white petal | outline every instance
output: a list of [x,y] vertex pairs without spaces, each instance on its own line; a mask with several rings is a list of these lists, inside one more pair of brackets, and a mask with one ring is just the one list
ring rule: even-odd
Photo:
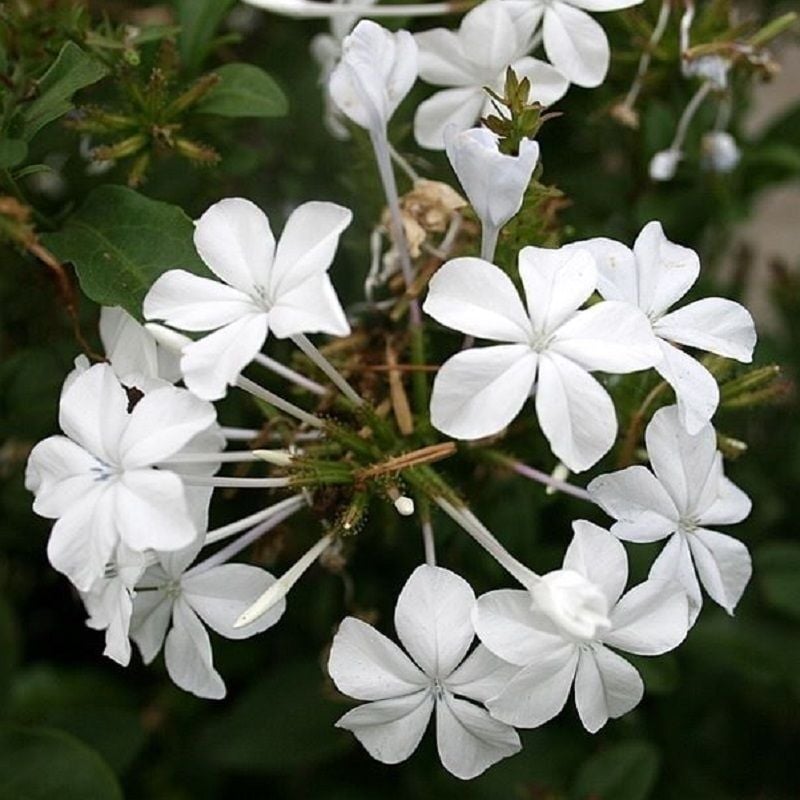
[[580,719],[587,731],[594,733],[604,726],[609,718],[617,718],[631,710],[641,701],[644,691],[644,685],[638,673],[630,663],[607,648],[600,646],[593,650],[581,652],[575,680],[575,700]]
[[666,582],[650,578],[627,592],[612,611],[610,617],[612,628],[603,638],[605,643],[631,653],[642,655],[659,655],[677,647],[685,638],[689,627],[688,598],[679,583]]
[[277,248],[269,284],[270,296],[274,303],[279,303],[283,295],[300,286],[313,276],[319,276],[328,270],[335,254],[341,233],[352,222],[352,211],[334,203],[313,201],[302,204],[291,213],[282,232]]
[[648,368],[658,363],[661,357],[659,342],[654,335],[649,321],[641,311],[628,303],[616,301],[604,301],[578,312],[558,329],[550,346],[554,350],[589,370],[601,370],[611,373],[624,374]]
[[248,294],[256,292],[268,284],[275,246],[275,242],[267,216],[252,202],[243,198],[226,198],[210,206],[195,224],[194,242],[199,255],[212,271],[224,282]]
[[655,333],[664,339],[750,364],[757,337],[753,320],[748,311],[738,303],[723,298],[705,298],[689,304],[666,315],[655,323]]
[[[537,102],[545,106],[549,106],[555,103],[565,95],[570,85],[569,80],[558,70],[550,64],[527,55],[510,65],[519,79],[528,78],[531,85],[529,96],[529,103]],[[502,86],[498,86],[498,93],[502,94]]]
[[554,0],[545,10],[543,23],[544,45],[548,57],[555,67],[571,82],[583,87],[594,87],[601,84],[607,73],[610,56],[608,40],[601,26],[584,12],[558,0]]
[[473,66],[466,56],[457,33],[446,28],[437,28],[413,34],[418,47],[418,60],[419,76],[422,80],[435,85],[448,86],[470,86],[476,84]]
[[742,595],[752,574],[752,563],[748,549],[743,543],[729,536],[710,530],[698,529],[687,537],[699,578],[711,598],[731,614]]
[[241,372],[252,360],[262,347],[267,336],[268,320],[266,313],[259,313],[243,317],[186,347],[181,360],[181,367],[186,385],[189,389],[203,399],[214,400],[222,398],[225,394],[227,386],[233,384]]
[[719,389],[716,381],[709,371],[697,360],[665,341],[658,340],[663,359],[654,366],[661,377],[671,385],[674,390],[682,424],[689,434],[695,434],[705,426],[713,416],[719,403]]
[[269,321],[276,338],[285,338],[300,333],[325,333],[337,336],[347,336],[350,332],[350,327],[335,290],[328,275],[323,274],[318,276],[313,276],[302,284],[280,296],[279,300],[272,308],[269,315]]
[[210,699],[222,699],[226,693],[225,684],[213,665],[213,658],[209,636],[198,618],[185,601],[179,598],[173,608],[173,626],[167,636],[164,649],[166,666],[170,677],[177,686],[199,697]]
[[541,334],[553,332],[575,313],[594,291],[597,283],[597,273],[593,258],[588,252],[579,250],[550,249],[528,246],[519,251],[518,263],[530,318],[536,332]]
[[463,17],[458,34],[463,51],[475,67],[473,71],[477,76],[493,75],[504,69],[521,55],[521,43],[526,43],[532,30],[523,32],[520,22],[514,19],[505,3],[499,2],[480,3]]
[[36,495],[33,506],[35,513],[48,518],[57,518],[68,511],[74,503],[80,500],[97,484],[98,471],[101,467],[97,459],[71,440],[62,436],[52,436],[38,443],[31,452],[26,466],[25,487]]
[[155,340],[142,325],[122,308],[105,306],[100,309],[99,331],[105,352],[117,375],[124,379],[128,375],[138,374],[150,377],[158,377],[158,358]]
[[434,704],[433,696],[428,688],[410,695],[367,703],[352,710],[338,720],[336,727],[343,728],[352,732],[371,756],[382,763],[395,764],[403,761],[409,757],[417,747],[427,727]]
[[566,641],[544,614],[531,608],[532,600],[529,592],[521,590],[497,590],[485,594],[478,598],[473,620],[476,632],[482,643],[498,657],[512,664],[523,666],[549,657],[562,651]]
[[707,487],[709,472],[714,468],[716,459],[716,436],[712,426],[706,425],[695,435],[688,434],[682,426],[675,405],[657,410],[645,432],[648,455],[654,472],[671,497],[682,516],[693,513],[702,494]]
[[503,692],[487,704],[491,715],[499,720],[518,727],[535,728],[556,716],[563,708],[568,698],[575,674],[580,650],[575,644],[565,642],[560,650],[554,652],[522,669],[509,683]]
[[115,507],[115,517],[120,537],[132,549],[141,551],[149,548],[166,551],[184,548],[196,540],[197,531],[188,510],[181,479],[175,474],[165,470],[140,469],[126,471],[112,488]]
[[201,277],[182,270],[171,270],[160,276],[147,293],[143,305],[143,314],[147,320],[157,319],[177,328],[189,331],[204,331],[217,329],[252,313],[257,313],[259,309],[249,294],[215,280]]
[[187,445],[192,439],[216,422],[216,413],[213,405],[196,397],[189,391],[171,386],[167,386],[148,393],[140,399],[131,413],[127,427],[120,441],[119,448],[121,463],[127,470],[147,466],[166,460]]
[[454,693],[483,703],[500,693],[511,678],[519,671],[519,667],[504,661],[496,656],[484,646],[479,644],[457,669],[446,680],[445,687]]
[[580,472],[594,465],[613,445],[617,432],[617,422],[613,404],[609,396],[600,383],[581,367],[555,353],[547,352],[540,357],[539,376],[536,394],[536,410],[541,428],[548,440],[554,454],[573,472]]
[[117,460],[119,440],[128,421],[128,397],[109,364],[97,364],[75,378],[61,394],[59,409],[59,424],[64,433],[91,453],[109,464],[114,464]]
[[347,617],[342,622],[334,638],[328,662],[329,674],[340,691],[359,700],[383,700],[413,693],[430,682],[397,645],[367,624],[353,617]]
[[689,626],[693,625],[702,607],[703,600],[690,549],[686,537],[679,533],[675,533],[668,541],[666,545],[652,564],[649,574],[649,578],[664,582],[677,581],[682,587],[686,594],[689,605]]
[[607,238],[599,237],[573,243],[566,247],[583,249],[591,253],[595,260],[598,272],[598,282],[597,289],[600,295],[606,300],[627,302],[638,306],[638,287],[637,264],[632,250],[619,242]]
[[643,0],[569,0],[569,4],[590,12],[604,12],[617,10],[631,7],[640,4]]
[[645,542],[662,539],[677,529],[679,514],[672,500],[662,485],[648,469],[642,466],[633,466],[620,471],[598,476],[587,487],[593,499],[607,513],[619,521],[610,529],[614,535],[626,541]]
[[451,260],[442,266],[431,279],[423,310],[443,325],[476,337],[504,342],[528,343],[531,333],[531,325],[514,284],[508,276],[496,266],[477,258],[465,257]]
[[456,131],[463,131],[473,126],[480,116],[484,105],[484,97],[480,89],[474,85],[439,91],[419,104],[414,119],[414,136],[419,145],[428,149],[441,150],[445,148],[444,132],[451,124]]
[[518,752],[521,748],[519,737],[513,728],[492,718],[486,710],[466,701],[445,693],[443,698],[436,703],[437,747],[442,764],[451,774],[463,780],[468,780],[478,776],[495,763]]
[[251,624],[235,629],[233,624],[276,580],[271,574],[255,566],[237,563],[220,565],[197,573],[187,573],[181,581],[182,595],[186,601],[206,625],[219,634],[230,639],[243,639],[262,632],[277,623],[284,611],[286,603],[282,600]]
[[655,220],[645,225],[635,241],[633,249],[638,264],[639,296],[639,306],[651,319],[661,315],[684,295],[695,282],[698,276],[700,267],[698,256],[693,250],[670,242],[666,237],[660,223]]
[[431,678],[445,679],[462,660],[472,643],[474,636],[471,615],[475,600],[474,593],[468,583],[454,573],[441,567],[422,565],[414,570],[401,591],[395,608],[394,623],[399,639],[420,668]]
[[[133,611],[130,628],[131,639],[137,644],[145,664],[151,663],[162,647],[170,622],[173,604],[173,599],[163,590],[150,590],[135,592],[133,603]],[[145,580],[152,574],[148,569]]]
[[56,522],[51,532],[47,547],[48,558],[53,568],[67,576],[79,591],[88,591],[97,579],[103,576],[106,565],[110,559],[118,540],[118,535],[114,517],[113,493],[107,485],[100,484],[71,506]]
[[511,423],[521,410],[535,381],[538,357],[527,345],[499,345],[461,351],[447,361],[440,369],[435,378],[430,408],[432,425],[446,435],[459,439],[475,439],[495,434]]
[[628,570],[628,562],[624,547],[611,533],[590,522],[583,520],[573,521],[574,536],[566,552],[562,568],[577,571],[602,590],[608,601],[610,608],[617,602],[627,582]]
[[749,515],[752,508],[752,502],[747,495],[727,478],[722,477],[717,486],[717,494],[715,499],[708,508],[698,515],[698,523],[703,526],[722,524],[733,524],[742,521]]

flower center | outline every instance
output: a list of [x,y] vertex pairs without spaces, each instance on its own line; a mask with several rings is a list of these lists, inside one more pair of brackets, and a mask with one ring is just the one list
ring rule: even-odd
[[534,331],[531,336],[530,341],[531,348],[537,353],[541,353],[548,349],[552,341],[553,337],[552,333],[540,331]]
[[90,472],[93,474],[95,482],[103,482],[108,480],[117,474],[118,470],[96,457],[95,458],[97,465],[90,468]]
[[608,602],[601,589],[578,572],[566,568],[546,574],[532,589],[533,605],[546,614],[561,630],[564,634],[581,641],[589,641],[612,628],[608,617]]
[[258,285],[254,285],[252,295],[254,301],[267,313],[269,312],[274,304],[273,300],[265,287]]

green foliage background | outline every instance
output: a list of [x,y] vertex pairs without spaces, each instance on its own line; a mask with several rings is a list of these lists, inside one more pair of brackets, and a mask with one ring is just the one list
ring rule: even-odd
[[[709,602],[683,648],[658,660],[637,659],[648,689],[641,707],[593,737],[583,731],[572,708],[539,730],[523,733],[524,751],[466,785],[441,770],[430,734],[410,761],[393,769],[374,762],[332,722],[350,706],[337,695],[323,671],[326,650],[339,619],[357,607],[390,634],[393,599],[422,554],[416,524],[376,511],[360,534],[348,566],[355,595],[348,606],[342,579],[317,569],[295,588],[281,624],[253,640],[230,642],[214,637],[214,658],[229,687],[229,699],[218,703],[193,698],[171,685],[160,662],[145,669],[136,656],[126,671],[101,656],[103,637],[85,627],[82,603],[44,558],[49,523],[34,516],[23,483],[24,458],[31,444],[57,430],[57,392],[79,349],[54,286],[41,264],[8,243],[0,255],[0,800],[104,800],[121,797],[172,800],[253,797],[353,800],[384,798],[675,800],[783,800],[800,796],[797,754],[800,750],[800,545],[797,536],[800,472],[800,416],[794,387],[800,367],[800,282],[778,264],[769,279],[782,332],[761,335],[756,364],[781,363],[789,391],[768,408],[722,409],[716,421],[722,432],[748,443],[749,451],[728,466],[730,476],[753,497],[754,513],[734,531],[754,553],[755,576],[733,620]],[[197,128],[222,156],[217,167],[196,167],[177,157],[154,161],[140,193],[176,207],[143,231],[135,267],[146,277],[164,258],[202,269],[185,245],[189,221],[223,196],[246,195],[277,221],[303,199],[329,199],[353,208],[356,220],[346,234],[332,277],[343,297],[357,300],[368,260],[366,239],[381,207],[379,183],[364,141],[336,142],[323,130],[317,68],[307,55],[310,35],[324,26],[261,15],[247,35],[233,34],[222,23],[231,3],[176,0],[183,80],[232,62],[258,66],[274,78],[290,101],[286,117],[240,115],[249,95],[220,96],[197,120]],[[649,156],[666,145],[693,85],[678,77],[672,25],[644,97],[640,131],[623,129],[603,112],[626,90],[634,71],[641,19],[651,25],[659,5],[650,0],[639,10],[600,16],[615,53],[609,80],[599,90],[572,89],[559,108],[565,115],[545,125],[539,138],[544,160],[543,182],[557,185],[572,202],[562,213],[564,241],[602,234],[630,242],[646,221],[660,218],[670,238],[699,250],[704,268],[697,294],[740,295],[756,254],[743,253],[735,282],[722,284],[715,273],[721,251],[765,187],[800,177],[800,107],[791,110],[756,139],[744,142],[744,160],[730,176],[716,176],[697,169],[698,132],[676,180],[659,186],[646,178]],[[122,165],[101,176],[88,176],[75,133],[60,124],[74,91],[93,103],[114,103],[113,80],[102,80],[96,63],[94,72],[66,71],[74,83],[42,82],[39,97],[56,85],[48,103],[32,102],[12,139],[0,145],[1,168],[55,163],[64,183],[57,198],[38,192],[33,169],[18,185],[40,213],[37,224],[46,244],[64,260],[76,260],[92,248],[86,219],[105,211],[144,220],[148,211],[117,199],[128,175]],[[443,467],[511,551],[545,571],[559,564],[575,517],[606,523],[601,511],[478,464],[460,461]],[[440,562],[465,576],[479,592],[505,584],[507,578],[461,534],[436,520]],[[411,111],[428,90],[419,84],[393,123],[392,140],[426,175],[452,181],[443,157],[416,149],[410,131]],[[310,515],[286,526],[279,570],[316,535]],[[218,502],[214,522],[238,518],[262,500],[249,495]],[[102,269],[88,269],[81,286],[95,299],[120,290]],[[220,405],[226,424],[251,423],[256,410],[238,396]],[[642,547],[629,549],[635,579],[645,574],[654,550]],[[524,457],[539,467],[553,463],[544,446],[532,438]],[[84,296],[79,313],[84,330],[94,331],[99,307]],[[741,85],[734,124],[737,129],[752,87]],[[144,62],[155,57],[156,42],[138,47]],[[766,4],[756,13],[773,18],[783,7]],[[269,565],[272,553],[255,550],[251,557]],[[45,42],[45,58],[55,62],[59,50]],[[632,403],[648,387],[631,386]],[[456,345],[443,340],[440,357]]]

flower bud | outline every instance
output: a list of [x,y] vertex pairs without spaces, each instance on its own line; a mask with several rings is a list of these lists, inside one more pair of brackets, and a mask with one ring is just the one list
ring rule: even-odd
[[608,602],[601,589],[578,572],[566,568],[545,574],[531,589],[534,607],[542,611],[566,634],[581,640],[593,640],[601,633],[609,630],[611,626],[608,616]]
[[681,151],[673,149],[666,149],[655,154],[651,160],[649,167],[649,173],[652,180],[661,182],[670,180],[674,177],[678,164],[682,157]]
[[707,168],[715,172],[728,173],[735,169],[741,157],[741,152],[734,138],[730,133],[723,131],[714,131],[704,135],[702,142],[703,161]]

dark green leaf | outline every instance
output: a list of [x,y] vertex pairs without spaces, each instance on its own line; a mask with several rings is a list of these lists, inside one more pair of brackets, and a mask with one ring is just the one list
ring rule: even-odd
[[774,542],[760,547],[755,554],[755,571],[765,598],[772,607],[800,620],[800,544],[792,542]]
[[4,725],[0,730],[0,800],[101,800],[122,800],[122,792],[111,770],[96,753],[72,737],[61,732],[44,728],[26,728]]
[[199,112],[231,117],[278,117],[286,115],[288,108],[288,101],[276,82],[263,70],[253,65],[236,63],[223,66],[215,71],[220,78],[220,82],[195,108]]
[[28,148],[25,141],[18,139],[4,139],[0,141],[0,169],[5,169],[13,167],[24,161],[27,155]]
[[326,761],[340,754],[353,743],[347,734],[334,728],[334,723],[349,707],[329,701],[323,694],[325,677],[316,662],[284,663],[249,689],[228,712],[208,728],[201,740],[201,749],[217,766],[240,771],[272,773],[289,771]]
[[72,96],[76,91],[98,81],[108,73],[105,66],[72,42],[66,42],[55,61],[40,80],[38,87],[38,97],[23,111],[23,138],[30,139],[46,124],[62,116],[72,109]]
[[643,741],[634,741],[613,746],[594,755],[585,762],[579,771],[570,794],[571,800],[645,800],[655,786],[660,761],[658,753],[652,745]]
[[141,304],[146,293],[154,281],[164,272],[171,269],[182,269],[201,274],[208,274],[193,245],[193,224],[180,208],[148,198],[124,187],[107,185],[96,189],[77,213],[71,216],[62,231],[42,237],[45,243],[60,259],[74,264],[83,290],[92,300],[104,305],[120,305],[137,317],[141,317]]
[[181,30],[179,38],[179,46],[182,59],[187,68],[191,71],[196,71],[206,56],[219,24],[233,4],[233,0],[176,0],[176,3]]
[[18,660],[19,636],[15,617],[12,610],[3,597],[0,597],[0,708],[5,709],[9,685]]

